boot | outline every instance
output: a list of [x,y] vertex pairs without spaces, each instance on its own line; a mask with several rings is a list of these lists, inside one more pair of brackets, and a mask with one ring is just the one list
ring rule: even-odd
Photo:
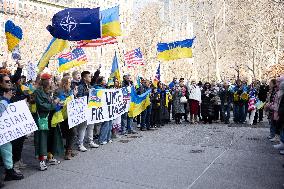
[[64,159],[67,160],[71,160],[72,158],[72,150],[66,150],[65,153]]
[[6,181],[19,180],[23,179],[25,177],[21,174],[16,172],[15,171],[12,167],[12,169],[6,169],[6,175],[4,180]]

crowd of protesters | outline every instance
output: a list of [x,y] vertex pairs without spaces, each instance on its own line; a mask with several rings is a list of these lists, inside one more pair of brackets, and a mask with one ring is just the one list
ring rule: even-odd
[[[88,71],[79,72],[75,71],[71,74],[65,73],[61,79],[46,73],[39,75],[35,81],[26,81],[26,77],[22,75],[22,66],[18,63],[18,67],[13,75],[6,67],[0,68],[0,96],[1,104],[7,104],[23,100],[29,104],[30,110],[39,129],[34,134],[35,156],[39,162],[39,170],[44,171],[51,165],[56,165],[61,163],[54,157],[63,156],[65,160],[70,160],[80,152],[86,152],[88,148],[97,148],[101,145],[112,144],[112,140],[120,135],[137,134],[138,129],[142,131],[157,129],[174,120],[175,124],[180,125],[184,119],[185,124],[205,123],[203,124],[221,123],[228,124],[232,121],[237,124],[256,124],[264,120],[266,114],[270,125],[270,134],[269,139],[273,142],[279,142],[274,147],[284,154],[284,77],[280,77],[270,80],[269,85],[264,81],[253,81],[250,85],[245,81],[238,80],[234,83],[222,82],[223,83],[190,81],[186,82],[184,78],[174,78],[170,85],[159,82],[155,84],[150,80],[140,77],[136,89],[139,95],[151,89],[150,98],[151,104],[139,115],[133,119],[126,113],[112,121],[107,121],[97,124],[88,124],[84,122],[73,128],[69,129],[67,119],[54,127],[51,126],[51,119],[57,108],[63,107],[63,100],[70,96],[79,97],[88,96],[90,88],[102,89],[109,88],[120,88],[134,85],[130,75],[124,75],[122,82],[115,78],[107,81],[104,77],[100,76],[100,68],[93,74]],[[1,157],[5,168],[5,181],[24,179],[21,170],[27,166],[21,158],[25,137],[22,137],[0,146]],[[32,92],[25,91],[22,86],[32,86]],[[137,122],[137,127],[134,127],[134,122]],[[233,112],[233,116],[231,120],[231,112]],[[47,129],[43,129],[44,125]]]

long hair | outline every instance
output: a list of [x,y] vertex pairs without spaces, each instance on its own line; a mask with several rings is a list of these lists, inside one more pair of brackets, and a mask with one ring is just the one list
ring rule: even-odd
[[67,88],[68,82],[71,78],[68,76],[66,76],[61,79],[60,88],[65,91],[70,89]]

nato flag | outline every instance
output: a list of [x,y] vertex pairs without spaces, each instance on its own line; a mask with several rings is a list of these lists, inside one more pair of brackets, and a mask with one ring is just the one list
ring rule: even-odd
[[57,38],[72,41],[89,40],[99,38],[101,38],[101,34],[100,13],[100,8],[89,9],[91,8],[69,8],[61,11],[55,14],[52,19],[52,26],[47,26],[47,29],[54,38]]

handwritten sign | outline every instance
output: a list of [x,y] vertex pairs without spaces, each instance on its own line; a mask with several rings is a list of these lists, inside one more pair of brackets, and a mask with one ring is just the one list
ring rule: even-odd
[[[0,112],[0,145],[2,145],[9,142],[26,135],[33,132],[37,130],[38,128],[27,105],[25,101],[17,101],[19,102],[12,103],[7,106],[4,110]],[[1,104],[0,104],[0,106],[6,106]]]
[[68,122],[69,128],[72,128],[87,120],[86,116],[87,104],[87,96],[76,99],[73,100],[68,103],[67,106]]
[[113,120],[120,116],[126,112],[128,112],[130,101],[130,93],[129,93],[127,88],[124,88],[120,89],[91,89],[90,92],[88,105],[89,107],[87,111],[87,118],[88,124],[98,123],[101,122]]

